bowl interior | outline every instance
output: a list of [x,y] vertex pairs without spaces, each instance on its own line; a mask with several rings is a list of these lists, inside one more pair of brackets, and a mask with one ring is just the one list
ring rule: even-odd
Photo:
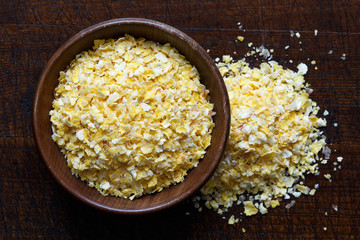
[[[226,89],[220,74],[213,61],[195,41],[180,31],[165,24],[150,20],[142,19],[116,19],[95,25],[80,32],[65,43],[52,57],[44,69],[38,84],[34,99],[33,120],[35,139],[40,152],[44,161],[58,182],[79,199],[93,206],[106,210],[119,213],[138,214],[163,209],[175,204],[188,197],[196,191],[204,184],[214,171],[223,153],[229,133],[230,119],[229,103]],[[202,83],[210,90],[210,100],[214,105],[214,109],[216,113],[214,117],[215,127],[213,131],[211,144],[208,148],[206,154],[197,167],[189,171],[183,182],[157,193],[143,196],[132,201],[117,197],[101,195],[96,189],[88,187],[86,183],[73,176],[63,155],[51,137],[52,133],[49,115],[54,97],[53,92],[58,83],[59,72],[65,70],[67,66],[78,53],[91,48],[95,39],[119,38],[125,34],[129,34],[135,37],[143,37],[163,44],[169,43],[188,59],[199,71]]]

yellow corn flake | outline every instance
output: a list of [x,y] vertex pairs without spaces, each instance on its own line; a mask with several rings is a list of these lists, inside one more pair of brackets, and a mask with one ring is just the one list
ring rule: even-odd
[[311,150],[314,154],[318,154],[319,151],[324,147],[325,143],[326,142],[322,139],[318,141],[317,139],[311,146]]
[[244,39],[244,37],[242,36],[238,36],[237,39],[242,42]]
[[254,206],[253,202],[249,201],[245,201],[243,202],[244,206],[244,212],[246,215],[247,216],[251,216],[257,214],[259,210]]
[[76,56],[65,71],[60,72],[59,84],[55,89],[55,97],[50,115],[53,131],[53,139],[58,145],[65,156],[72,173],[105,195],[113,195],[131,199],[147,194],[160,191],[164,188],[182,181],[186,175],[188,170],[196,166],[204,154],[211,141],[211,134],[214,124],[212,120],[214,106],[206,99],[209,92],[201,83],[198,70],[173,48],[169,44],[165,45],[126,35],[118,39],[95,40],[91,51],[85,51]]
[[234,217],[234,215],[231,215],[231,216],[228,221],[229,226],[230,225],[234,225],[232,224],[238,223],[239,219]]
[[232,59],[230,55],[224,55],[223,57],[223,61],[226,63],[230,63],[230,62]]
[[309,195],[313,196],[315,194],[316,190],[317,189],[312,189],[311,191],[310,189]]
[[296,189],[301,192],[307,195],[307,193],[308,195],[310,191],[309,187],[302,185],[296,185]]
[[271,207],[274,208],[278,206],[280,206],[280,204],[278,200],[271,200]]
[[330,181],[331,181],[331,175],[329,174],[324,174],[324,177]]

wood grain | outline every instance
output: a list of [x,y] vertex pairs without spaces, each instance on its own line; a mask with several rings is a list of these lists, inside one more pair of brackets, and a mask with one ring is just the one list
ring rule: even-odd
[[[294,0],[222,1],[205,0],[173,1],[92,1],[88,0],[72,1],[21,0],[0,2],[0,121],[0,239],[90,239],[94,238],[121,239],[148,239],[152,237],[161,239],[359,239],[360,215],[360,85],[360,2],[355,0],[319,1]],[[161,21],[182,30],[208,50],[213,58],[229,53],[235,57],[234,50],[242,57],[249,49],[246,43],[253,42],[255,46],[264,45],[275,50],[274,59],[294,70],[299,62],[306,62],[310,68],[306,78],[315,91],[311,96],[321,108],[329,110],[328,125],[324,130],[333,151],[331,162],[335,161],[337,156],[343,156],[342,169],[334,172],[332,163],[321,167],[321,176],[310,176],[305,179],[308,185],[319,183],[320,187],[314,196],[299,197],[294,207],[288,210],[284,208],[286,203],[281,203],[281,207],[270,210],[266,216],[240,217],[243,221],[231,227],[218,215],[209,210],[197,212],[190,201],[169,210],[153,215],[130,217],[114,215],[88,207],[70,195],[57,184],[43,163],[34,143],[31,120],[32,100],[40,73],[51,56],[65,41],[79,31],[98,22],[119,17],[142,17]],[[234,207],[231,212],[224,214],[227,218],[232,214],[240,216],[241,208]],[[246,36],[242,44],[233,42],[237,35]],[[331,183],[322,177],[326,173],[331,173],[334,179]],[[290,30],[300,33],[302,38],[290,37]],[[237,22],[241,22],[246,32],[238,30]],[[318,71],[309,62],[314,59],[317,63]],[[339,59],[344,52],[347,56],[345,61]],[[320,30],[318,36],[314,36],[314,29]],[[338,205],[338,212],[332,208],[332,204]],[[332,126],[335,122],[340,124],[337,128]],[[333,50],[333,54],[328,54],[329,50]],[[191,212],[188,217],[184,212]],[[284,49],[289,44],[289,50]]]

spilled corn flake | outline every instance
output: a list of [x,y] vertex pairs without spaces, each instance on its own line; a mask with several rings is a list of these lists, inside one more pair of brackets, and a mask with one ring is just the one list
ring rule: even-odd
[[312,189],[311,191],[310,189],[309,195],[313,196],[315,194],[316,190],[317,189]]
[[332,208],[336,211],[338,211],[338,205],[334,204],[332,204]]
[[231,215],[231,216],[228,221],[228,224],[231,225],[232,225],[239,222],[239,219],[234,217],[234,215]]
[[209,92],[200,82],[198,70],[193,66],[169,44],[164,45],[141,38],[136,39],[128,35],[119,39],[95,40],[92,50],[82,52],[73,60],[65,71],[60,72],[59,83],[55,90],[55,96],[50,113],[53,130],[52,138],[58,145],[65,156],[73,174],[79,177],[104,195],[113,195],[130,199],[159,191],[184,180],[188,170],[196,166],[204,154],[211,141],[211,134],[214,124],[212,120],[213,106],[207,99]]
[[293,199],[290,203],[285,206],[286,209],[290,209],[291,208],[295,205],[296,201],[294,200]]
[[307,65],[303,63],[301,63],[297,66],[298,72],[300,75],[305,75],[307,73],[308,69]]
[[238,36],[237,39],[242,42],[244,39],[244,37],[242,36]]
[[[275,61],[261,64],[259,68],[251,68],[244,59],[237,61],[229,61],[216,63],[224,79],[229,95],[231,110],[231,127],[230,134],[224,157],[213,175],[201,190],[202,196],[206,205],[215,210],[221,207],[228,210],[235,203],[243,205],[245,215],[250,216],[259,213],[265,214],[269,206],[273,208],[280,205],[278,199],[290,194],[299,197],[301,193],[314,195],[316,191],[302,185],[295,185],[299,180],[304,178],[307,173],[318,174],[318,155],[326,144],[318,128],[326,125],[326,121],[316,116],[319,110],[317,104],[309,98],[310,90],[305,82],[304,77],[308,70],[306,64],[300,62],[297,72],[284,68]],[[286,206],[290,208],[296,201]]]
[[329,174],[324,174],[324,177],[330,181],[331,181],[331,175]]
[[259,210],[254,206],[253,202],[249,201],[245,201],[243,202],[244,206],[244,214],[245,212],[246,216],[249,216],[257,214]]

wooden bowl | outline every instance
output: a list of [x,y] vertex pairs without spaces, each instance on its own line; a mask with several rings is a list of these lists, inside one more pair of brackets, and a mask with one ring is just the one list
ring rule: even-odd
[[[199,44],[182,32],[165,24],[151,20],[136,18],[124,18],[103,22],[90,27],[80,32],[67,41],[51,58],[41,74],[35,95],[33,109],[33,126],[36,142],[41,155],[46,165],[59,183],[77,198],[86,203],[101,209],[117,213],[128,214],[140,214],[164,209],[176,204],[195,193],[210,177],[220,161],[226,145],[230,127],[230,107],[227,92],[222,78],[213,61]],[[196,168],[189,171],[183,182],[169,187],[158,193],[143,196],[132,201],[118,197],[101,195],[96,189],[90,187],[78,178],[72,175],[66,160],[56,144],[51,137],[52,133],[49,115],[52,105],[54,88],[58,85],[59,72],[65,70],[67,66],[78,53],[91,48],[95,39],[119,38],[125,34],[129,34],[135,37],[143,37],[163,44],[169,43],[188,59],[199,71],[202,83],[210,90],[210,100],[214,105],[215,114],[214,118],[215,126],[213,130],[211,144],[208,148],[205,155]]]

